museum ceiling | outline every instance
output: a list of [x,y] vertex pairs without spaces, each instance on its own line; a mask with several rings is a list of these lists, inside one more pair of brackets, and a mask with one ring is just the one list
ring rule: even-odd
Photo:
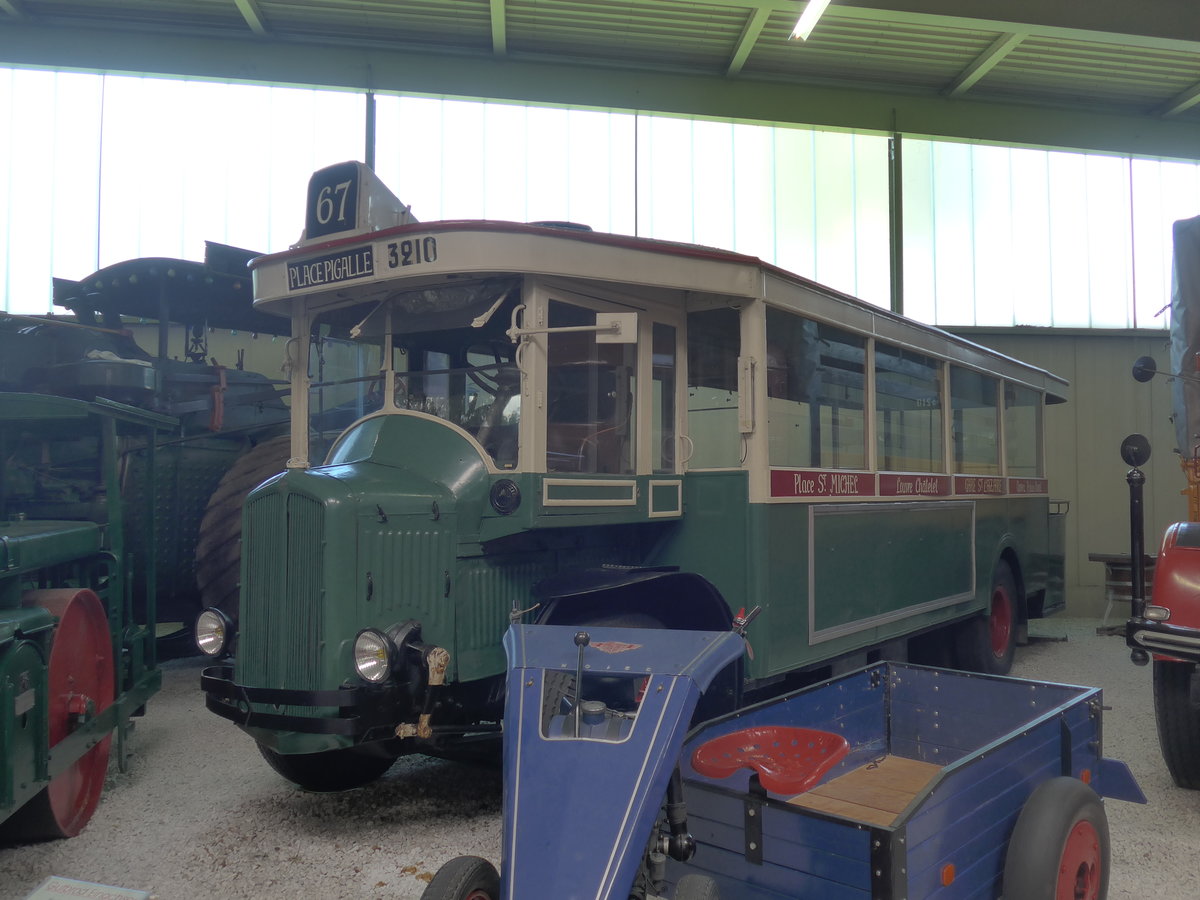
[[790,38],[803,0],[157,0],[0,0],[0,64],[217,78],[636,110],[1152,155],[1200,159],[1200,2],[1186,0],[833,0],[807,41]]

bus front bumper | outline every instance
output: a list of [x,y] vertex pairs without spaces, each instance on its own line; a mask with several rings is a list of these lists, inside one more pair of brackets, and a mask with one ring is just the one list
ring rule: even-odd
[[231,664],[206,667],[201,675],[201,688],[206,696],[206,706],[210,711],[247,729],[320,735],[336,735],[360,742],[394,737],[396,725],[402,718],[400,693],[394,685],[372,685],[344,686],[335,690],[314,691],[250,687],[236,684]]

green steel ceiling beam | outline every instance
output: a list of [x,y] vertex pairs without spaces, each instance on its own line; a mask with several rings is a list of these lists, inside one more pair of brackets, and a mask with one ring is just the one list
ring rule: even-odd
[[739,38],[726,72],[727,76],[735,76],[740,72],[754,47],[763,29],[769,20],[771,11],[763,7],[759,7],[753,11],[747,21]]
[[70,29],[9,22],[0,32],[0,65],[137,73],[422,94],[663,113],[734,120],[803,125],[1015,145],[1061,148],[1194,160],[1200,159],[1200,125],[1158,116],[1127,116],[1075,108],[1054,108],[895,93],[658,72],[516,61],[510,58],[425,54],[379,46],[352,48],[211,36]]
[[1191,108],[1200,102],[1200,82],[1171,99],[1158,113],[1164,117],[1177,115]]
[[490,10],[493,52],[496,56],[507,56],[507,39],[506,0],[490,0]]
[[1007,56],[1025,39],[1025,35],[1010,33],[1001,36],[983,53],[966,68],[944,92],[949,97],[958,97],[964,94]]
[[[826,10],[825,16],[867,19],[1022,34],[1051,38],[1195,52],[1200,46],[1200,5],[1193,0],[1077,0],[1071,3],[1060,0],[942,0],[838,0]],[[734,0],[705,0],[722,4]]]
[[262,15],[255,0],[234,0],[236,6],[253,33],[260,36],[266,36],[268,32]]
[[[825,11],[821,20],[846,19],[872,20],[1003,33],[1187,51],[1200,49],[1200,5],[1193,0],[1051,0],[870,0],[835,0]],[[785,12],[798,16],[804,5],[798,0],[703,0],[703,6]]]

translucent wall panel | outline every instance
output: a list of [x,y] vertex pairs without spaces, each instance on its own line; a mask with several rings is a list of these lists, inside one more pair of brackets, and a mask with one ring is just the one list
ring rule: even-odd
[[[885,307],[889,303],[887,141],[884,137],[596,110],[570,110],[435,98],[380,96],[377,101],[376,169],[420,219],[463,218],[576,221],[606,231],[693,242],[748,253]],[[153,255],[199,258],[207,239],[264,251],[279,251],[300,237],[306,179],[322,165],[365,156],[365,98],[342,92],[0,69],[0,308],[40,312],[50,309],[50,276],[77,278],[122,259]],[[1170,283],[1170,223],[1200,213],[1200,165],[904,139],[905,312],[924,321],[950,326],[1165,327]]]
[[731,249],[758,257],[880,305],[889,304],[888,245],[887,140],[880,137],[728,123],[702,122],[662,117],[640,117],[638,137],[638,229],[642,235]]
[[1166,163],[1098,155],[908,140],[904,141],[905,313],[939,325],[1038,326],[1112,328],[1167,326],[1165,314],[1156,316],[1169,295],[1170,225],[1175,219],[1200,214],[1200,167],[1190,163]]
[[634,233],[634,115],[601,111],[557,109],[408,97],[378,96],[377,107],[376,172],[421,220],[481,218],[515,221],[570,221],[586,224],[599,231]]
[[301,235],[307,178],[315,168],[362,155],[365,112],[363,97],[347,93],[115,76],[0,70],[0,123],[7,125],[0,138],[0,284],[4,291],[4,308],[17,312],[51,311],[51,277],[82,278],[99,268],[131,258],[154,256],[202,259],[206,239],[265,252],[284,249]]
[[1132,192],[1136,202],[1133,208],[1135,242],[1133,248],[1135,299],[1135,324],[1141,327],[1157,327],[1166,325],[1171,292],[1172,242],[1171,228],[1175,221],[1200,215],[1200,164],[1134,159],[1132,163]]
[[206,239],[266,252],[284,249],[301,236],[307,179],[316,168],[362,156],[365,110],[361,94],[109,76],[105,79],[100,244],[101,265],[135,257],[154,256],[200,258]]
[[51,309],[51,273],[80,278],[96,269],[98,216],[97,186],[100,168],[100,115],[101,81],[97,76],[37,71],[0,69],[0,299],[0,308],[23,313],[45,313]]

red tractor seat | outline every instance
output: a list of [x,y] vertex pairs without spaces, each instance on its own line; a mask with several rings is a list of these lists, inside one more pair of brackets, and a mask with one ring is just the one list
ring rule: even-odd
[[709,740],[695,750],[691,759],[692,767],[700,774],[713,778],[725,778],[742,768],[750,768],[758,772],[762,786],[773,793],[791,795],[804,793],[849,752],[849,744],[843,736],[821,730],[781,726],[762,726],[747,728]]

